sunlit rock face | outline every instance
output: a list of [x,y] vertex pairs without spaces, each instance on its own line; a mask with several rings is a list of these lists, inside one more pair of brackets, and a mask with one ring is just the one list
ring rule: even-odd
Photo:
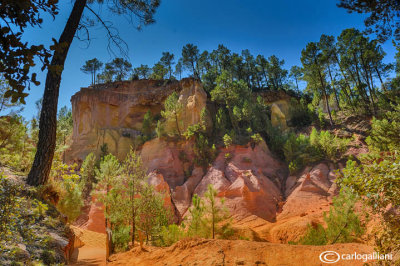
[[293,97],[288,94],[284,91],[265,91],[267,92],[262,92],[258,94],[263,100],[267,104],[271,107],[271,118],[270,116],[272,126],[278,127],[282,130],[286,130],[288,127],[287,122],[291,119],[290,112],[290,103]]
[[147,111],[151,111],[153,115],[159,115],[163,107],[163,103],[168,96],[175,91],[179,94],[179,100],[183,106],[183,110],[180,116],[183,132],[190,125],[199,122],[201,111],[206,104],[207,97],[200,83],[193,79],[184,79],[180,81],[164,81],[146,80],[126,81],[104,84],[83,88],[71,98],[73,118],[73,144],[67,152],[66,158],[68,162],[83,160],[91,151],[99,156],[103,144],[107,143],[108,151],[115,155],[120,159],[123,159],[133,144],[135,137],[141,134],[141,129],[144,115]]

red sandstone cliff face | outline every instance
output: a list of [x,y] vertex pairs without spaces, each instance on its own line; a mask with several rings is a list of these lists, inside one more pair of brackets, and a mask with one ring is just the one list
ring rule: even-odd
[[[287,166],[273,157],[264,141],[253,148],[249,145],[241,146],[237,145],[228,149],[221,149],[215,161],[204,171],[201,167],[187,168],[193,170],[185,176],[185,164],[179,160],[179,153],[185,152],[190,161],[193,156],[191,152],[191,144],[186,142],[176,143],[155,139],[146,143],[141,152],[144,163],[150,175],[150,182],[155,185],[162,184],[163,190],[167,192],[175,208],[177,217],[180,221],[185,218],[191,205],[192,195],[197,194],[202,197],[211,183],[218,192],[218,197],[225,197],[225,203],[234,219],[234,226],[240,234],[251,239],[282,243],[290,241],[297,241],[305,232],[309,223],[323,223],[323,213],[329,210],[332,198],[337,192],[337,188],[334,182],[336,167],[331,163],[325,162],[305,168],[300,174],[288,176]],[[226,153],[230,153],[233,157],[229,159],[224,158]]]

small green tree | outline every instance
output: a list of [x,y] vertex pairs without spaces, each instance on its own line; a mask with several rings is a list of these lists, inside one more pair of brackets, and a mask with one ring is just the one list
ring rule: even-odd
[[151,68],[148,67],[148,65],[144,65],[142,64],[138,67],[134,68],[132,78],[135,77],[137,77],[139,79],[148,79],[151,74],[152,71]]
[[372,128],[369,136],[366,141],[371,149],[379,151],[392,151],[396,150],[400,151],[400,105],[395,106],[393,111],[390,111],[386,113],[383,119],[379,119],[373,118],[372,123]]
[[153,128],[153,118],[152,114],[150,110],[148,110],[144,116],[142,124],[142,130],[141,130],[144,135],[145,139],[144,140],[146,141],[151,139],[152,138]]
[[400,221],[399,217],[391,207],[400,206],[400,181],[399,177],[400,167],[400,157],[397,151],[391,153],[382,153],[378,159],[371,162],[365,161],[363,165],[357,166],[357,163],[353,161],[348,161],[346,168],[343,169],[342,176],[338,179],[339,185],[343,188],[360,197],[363,203],[371,208],[374,213],[382,217],[381,231],[377,232],[375,240],[378,251],[386,254],[400,251]]
[[105,206],[104,210],[106,227],[113,229],[113,224],[109,221],[114,220],[114,218],[118,213],[115,211],[122,207],[125,201],[120,202],[114,198],[117,196],[120,196],[119,191],[121,188],[120,183],[120,179],[117,178],[121,173],[121,167],[116,157],[111,154],[107,154],[101,161],[100,164],[99,169],[96,169],[96,173],[97,183],[93,192],[95,198]]
[[197,194],[194,194],[192,198],[192,206],[189,210],[191,220],[188,229],[188,235],[191,236],[201,236],[205,237],[204,233],[204,215],[205,211],[204,207],[204,203]]
[[143,188],[140,195],[138,204],[137,223],[138,229],[144,232],[146,236],[146,242],[152,241],[153,243],[160,238],[160,234],[164,226],[168,226],[170,222],[171,218],[171,211],[164,206],[164,195],[156,192],[152,186],[146,184]]
[[233,141],[231,137],[232,136],[230,136],[227,134],[226,133],[223,137],[224,144],[226,148],[230,147],[233,143]]
[[89,153],[86,157],[82,164],[80,171],[81,176],[81,180],[80,182],[82,189],[84,198],[87,198],[90,194],[92,190],[93,186],[93,184],[96,180],[95,174],[96,166],[96,158],[94,154],[93,153]]
[[298,243],[306,245],[322,245],[340,243],[348,243],[354,241],[356,238],[361,236],[364,232],[363,227],[358,216],[354,210],[354,206],[358,198],[358,197],[350,192],[350,190],[341,190],[340,194],[333,199],[333,205],[330,209],[328,214],[324,213],[324,220],[326,223],[326,228],[322,227],[322,225],[317,224],[313,226],[309,225],[306,235],[301,238]]
[[163,226],[161,232],[160,231],[161,239],[161,245],[164,246],[170,246],[176,242],[186,237],[186,234],[183,227],[175,224],[171,224],[167,226]]
[[132,244],[135,241],[136,225],[138,217],[139,200],[134,196],[141,194],[145,185],[145,180],[147,176],[141,158],[135,151],[131,149],[125,160],[124,165],[124,183],[127,184],[128,189],[127,190],[126,197],[128,201],[129,209],[129,215],[128,219],[130,224],[132,225],[132,236],[131,234]]
[[169,122],[175,124],[175,129],[177,132],[180,137],[182,133],[182,132],[180,128],[180,122],[179,115],[182,111],[183,109],[183,105],[179,100],[179,95],[175,92],[174,92],[165,100],[164,105],[164,111],[161,112],[161,115],[165,118],[167,123]]
[[74,170],[74,166],[69,166],[64,164],[60,164],[56,166],[59,172],[58,176],[62,178],[58,182],[61,189],[60,194],[60,199],[57,204],[57,209],[68,217],[68,220],[70,223],[76,220],[76,219],[81,213],[81,209],[83,206],[82,190],[79,184],[79,180],[80,178]]
[[163,52],[161,57],[160,62],[168,71],[169,75],[169,79],[171,79],[173,78],[172,73],[173,73],[172,71],[173,67],[171,67],[175,64],[174,61],[174,54],[172,54],[168,52]]
[[[206,193],[204,194],[205,200],[204,210],[205,216],[205,225],[209,228],[209,232],[212,238],[215,239],[216,234],[221,234],[224,238],[234,232],[230,229],[230,222],[226,222],[227,218],[228,220],[228,214],[227,210],[224,206],[224,201],[223,197],[220,201],[220,206],[217,202],[216,195],[217,197],[217,192],[213,185],[209,183]],[[224,225],[220,226],[219,223],[225,221]]]

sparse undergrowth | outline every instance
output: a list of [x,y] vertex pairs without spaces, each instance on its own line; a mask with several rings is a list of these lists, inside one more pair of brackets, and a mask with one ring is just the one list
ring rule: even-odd
[[65,261],[61,247],[64,244],[54,238],[60,237],[68,241],[67,235],[69,231],[61,221],[61,217],[58,211],[50,204],[46,203],[38,197],[37,190],[26,186],[20,177],[11,178],[0,173],[0,265],[28,265],[33,264],[46,265],[63,264]]

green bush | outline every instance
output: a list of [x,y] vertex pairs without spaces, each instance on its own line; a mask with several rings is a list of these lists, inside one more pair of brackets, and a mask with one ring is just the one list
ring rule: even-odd
[[74,170],[74,166],[70,166],[62,164],[57,166],[59,169],[61,180],[56,180],[60,189],[60,199],[57,205],[57,209],[68,217],[68,221],[71,222],[75,221],[81,213],[81,209],[84,204],[83,202],[82,187],[80,183],[80,177],[76,174]]
[[322,131],[318,134],[317,130],[314,127],[310,135],[310,143],[314,146],[315,146],[319,147],[328,159],[333,160],[340,158],[341,154],[343,154],[347,149],[347,147],[351,139],[343,139],[331,134],[329,131]]
[[[216,158],[217,152],[215,145],[210,145],[209,140],[206,134],[206,127],[203,122],[189,126],[186,131],[183,135],[188,139],[194,139],[195,143],[194,144],[193,151],[195,155],[194,163],[200,166],[207,167]],[[203,109],[203,114],[205,109]]]
[[15,170],[24,172],[28,172],[31,166],[33,159],[35,148],[32,142],[29,137],[28,132],[27,124],[21,116],[17,115],[9,116],[0,117],[0,165],[5,165]]
[[396,152],[390,153],[382,153],[381,157],[371,163],[367,162],[359,166],[353,161],[348,161],[345,169],[343,169],[341,177],[337,180],[340,186],[361,198],[365,205],[371,208],[374,213],[383,217],[383,222],[381,225],[381,231],[376,232],[375,243],[379,252],[384,253],[395,253],[400,251],[400,217],[390,210],[392,205],[395,208],[400,205],[400,181],[399,177],[400,169],[400,155]]
[[381,151],[391,151],[396,150],[400,151],[400,105],[397,105],[394,109],[394,111],[388,112],[386,113],[384,118],[380,120],[373,117],[372,124],[372,128],[369,136],[366,140],[367,143],[372,150]]
[[312,124],[313,120],[315,120],[315,112],[309,109],[305,103],[304,99],[303,98],[300,102],[296,102],[298,101],[294,99],[290,102],[289,115],[290,119],[291,118],[289,122],[290,125],[296,127],[303,127],[308,126]]
[[301,238],[298,242],[293,242],[293,244],[312,245],[326,245],[328,241],[327,242],[326,232],[324,228],[321,224],[316,224],[310,225],[310,223],[307,227],[306,235]]
[[223,137],[224,144],[226,148],[230,147],[233,143],[233,141],[231,137],[232,136],[230,136],[227,134],[226,133]]
[[308,245],[320,245],[340,243],[347,243],[352,242],[363,234],[364,229],[357,214],[354,211],[354,206],[357,200],[357,196],[351,193],[350,190],[342,190],[338,196],[334,197],[333,201],[333,205],[330,209],[328,214],[324,213],[324,220],[326,223],[326,228],[319,224],[313,225],[308,225],[308,229],[306,235],[301,238],[298,242],[299,244]]
[[289,169],[291,173],[301,170],[304,166],[322,159],[323,155],[320,150],[318,146],[311,145],[309,137],[302,134],[296,137],[296,135],[292,133],[287,140],[283,147],[284,155],[286,161],[289,165]]
[[324,114],[322,109],[320,108],[317,110],[318,114],[318,118],[320,127],[323,128],[326,126],[325,114]]
[[80,182],[80,186],[82,189],[83,197],[86,198],[89,196],[92,190],[93,186],[93,184],[96,180],[95,176],[96,162],[96,158],[94,154],[90,152],[90,154],[86,156],[85,160],[83,162],[80,170],[81,178]]
[[130,226],[119,225],[115,228],[113,229],[112,238],[113,243],[115,251],[126,251],[128,248],[129,243],[130,239]]
[[54,251],[52,250],[43,250],[40,257],[44,264],[47,265],[54,265],[56,262],[56,255]]
[[333,135],[327,131],[318,132],[314,127],[309,137],[308,136],[301,134],[297,136],[293,133],[289,134],[283,148],[284,157],[289,166],[290,173],[293,173],[301,169],[307,165],[318,161],[324,158],[327,158],[333,161],[340,159],[343,153],[347,150],[347,146],[351,139],[343,139]]
[[142,124],[142,128],[141,132],[143,133],[144,137],[144,142],[150,140],[153,136],[153,121],[154,119],[150,110],[148,110],[144,116]]
[[164,226],[163,225],[160,235],[161,235],[162,243],[163,246],[170,246],[173,244],[186,237],[186,232],[185,232],[183,227],[175,224],[170,224],[172,225]]

